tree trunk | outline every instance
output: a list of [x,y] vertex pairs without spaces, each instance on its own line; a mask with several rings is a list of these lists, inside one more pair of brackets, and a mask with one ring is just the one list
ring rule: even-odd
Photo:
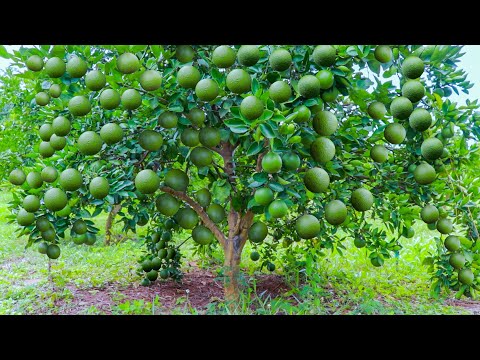
[[113,225],[113,221],[115,217],[121,209],[121,204],[115,204],[109,214],[106,221],[105,230],[105,244],[108,245],[111,243],[111,229]]
[[225,258],[224,263],[224,286],[225,298],[231,310],[234,310],[237,304],[240,297],[240,269],[241,251],[242,249],[238,248],[239,243],[238,240],[238,236],[228,239],[228,240],[224,249],[224,254]]

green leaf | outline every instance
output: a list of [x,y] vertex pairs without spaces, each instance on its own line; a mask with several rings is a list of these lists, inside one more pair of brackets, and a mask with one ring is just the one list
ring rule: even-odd
[[264,148],[263,145],[263,143],[257,142],[253,142],[249,147],[247,151],[247,155],[250,156],[257,154]]
[[262,133],[266,138],[275,138],[275,134],[274,131],[270,125],[266,123],[263,123],[259,125]]

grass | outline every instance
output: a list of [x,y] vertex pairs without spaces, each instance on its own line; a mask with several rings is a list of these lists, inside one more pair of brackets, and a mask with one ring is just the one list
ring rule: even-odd
[[[341,257],[337,252],[315,262],[307,251],[305,269],[300,273],[295,269],[290,269],[277,261],[277,272],[284,275],[292,290],[281,297],[273,299],[255,292],[255,274],[259,273],[258,264],[249,259],[251,248],[248,244],[241,263],[246,270],[245,277],[251,288],[243,296],[237,313],[248,314],[450,314],[468,313],[463,308],[445,305],[445,296],[438,299],[432,299],[429,295],[430,282],[426,267],[420,264],[433,245],[433,240],[422,224],[416,227],[416,238],[403,240],[404,247],[398,258],[387,260],[381,269],[371,266],[365,252],[350,245]],[[92,290],[113,284],[120,287],[141,281],[136,273],[137,259],[143,250],[142,243],[133,237],[122,242],[109,246],[104,246],[102,232],[95,246],[77,246],[68,241],[62,244],[62,256],[57,260],[51,262],[51,281],[49,281],[48,260],[33,248],[25,249],[26,238],[17,239],[15,232],[16,224],[5,224],[5,217],[9,212],[7,206],[12,196],[4,190],[0,195],[0,314],[45,314],[58,313],[57,300],[62,299],[66,307],[72,301],[74,289]],[[209,304],[205,310],[194,309],[186,296],[177,298],[174,308],[166,309],[158,296],[148,302],[142,299],[128,300],[119,292],[113,299],[115,303],[110,309],[113,314],[195,314],[199,313],[216,314],[230,313],[222,301]],[[202,268],[221,263],[221,253],[217,250],[213,251],[213,260],[193,258],[191,246],[186,245],[185,254],[187,260],[196,260]],[[89,314],[104,313],[98,306],[91,306],[82,313]],[[106,215],[102,215],[93,220],[101,230],[104,226]],[[120,226],[113,228],[120,233]]]

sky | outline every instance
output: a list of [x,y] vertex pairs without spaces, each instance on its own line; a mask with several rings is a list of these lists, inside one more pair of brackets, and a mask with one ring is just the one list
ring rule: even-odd
[[[450,98],[453,101],[460,103],[465,103],[466,99],[474,100],[475,99],[480,99],[480,66],[478,66],[480,58],[480,45],[468,45],[463,48],[463,52],[466,54],[460,59],[459,67],[465,69],[468,75],[467,80],[471,81],[475,85],[470,89],[470,93],[468,95],[461,93],[457,96],[454,92]],[[9,60],[7,59],[0,58],[0,69],[4,69],[9,64]],[[14,49],[18,49],[21,45],[6,45],[7,50],[11,51]]]

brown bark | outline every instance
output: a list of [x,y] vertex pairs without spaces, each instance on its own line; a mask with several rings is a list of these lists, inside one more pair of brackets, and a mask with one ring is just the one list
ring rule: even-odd
[[106,221],[105,230],[105,244],[108,245],[111,243],[111,229],[113,225],[113,222],[115,217],[121,209],[122,208],[121,204],[115,204],[109,214]]

